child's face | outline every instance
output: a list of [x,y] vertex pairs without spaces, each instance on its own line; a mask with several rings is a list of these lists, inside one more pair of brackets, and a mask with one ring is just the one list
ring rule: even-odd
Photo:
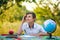
[[26,21],[29,23],[34,22],[35,18],[33,18],[32,14],[28,14],[27,16],[26,14]]

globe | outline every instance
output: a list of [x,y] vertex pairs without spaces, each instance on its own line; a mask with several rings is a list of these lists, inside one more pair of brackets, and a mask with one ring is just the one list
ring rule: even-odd
[[55,21],[54,21],[50,19],[49,19],[45,21],[43,25],[44,25],[44,30],[49,33],[53,33],[56,29],[56,25]]

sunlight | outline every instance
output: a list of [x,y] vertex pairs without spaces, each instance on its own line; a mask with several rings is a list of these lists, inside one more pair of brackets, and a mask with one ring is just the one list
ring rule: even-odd
[[25,6],[27,10],[32,11],[33,11],[33,8],[34,10],[37,6],[34,2],[30,3],[28,2],[24,2],[23,1],[22,6]]
[[[34,2],[28,3],[30,2],[24,2],[23,1],[22,6],[25,6],[27,10],[32,11],[33,11],[33,8],[34,10],[37,6]],[[45,6],[47,5],[45,4],[48,4],[50,2],[54,4],[56,4],[60,1],[58,0],[49,0],[49,1],[48,3],[48,0],[44,0],[40,6],[39,4],[40,0],[35,0],[38,5],[43,8]],[[49,7],[52,8],[53,8],[52,5],[49,4]],[[33,0],[31,0],[31,1],[32,1]],[[60,6],[59,5],[59,7],[60,7]]]

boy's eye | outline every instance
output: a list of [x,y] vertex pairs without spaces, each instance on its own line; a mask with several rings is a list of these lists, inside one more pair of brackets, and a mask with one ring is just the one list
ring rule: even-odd
[[29,15],[29,17],[30,17],[30,16]]

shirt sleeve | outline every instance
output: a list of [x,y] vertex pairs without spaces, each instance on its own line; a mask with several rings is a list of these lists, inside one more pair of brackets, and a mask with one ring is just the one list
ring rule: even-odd
[[22,28],[23,32],[25,30],[26,26],[27,23],[23,23]]
[[22,26],[22,30],[26,29],[25,28],[24,25],[25,27],[24,23]]

